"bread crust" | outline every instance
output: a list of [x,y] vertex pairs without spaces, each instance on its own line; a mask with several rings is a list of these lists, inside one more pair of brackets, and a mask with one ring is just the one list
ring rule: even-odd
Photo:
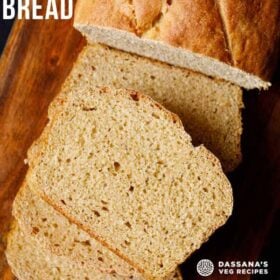
[[212,57],[229,64],[231,63],[231,55],[229,50],[227,47],[226,38],[223,30],[222,21],[217,7],[214,0],[198,0],[196,1],[175,1],[169,6],[167,11],[162,15],[162,19],[150,30],[144,34],[144,37],[157,40],[162,41],[173,46],[188,49],[195,52]]
[[237,0],[219,0],[222,15],[224,19],[224,23],[233,57],[233,65],[250,73],[257,75],[265,80],[269,80],[276,66],[279,49],[280,23],[280,2],[277,0],[253,0],[247,1]]
[[129,1],[122,1],[121,4],[116,3],[116,1],[108,0],[102,0],[100,1],[89,1],[88,0],[86,4],[85,1],[78,1],[76,5],[76,9],[81,11],[81,13],[75,15],[76,20],[80,22],[85,22],[89,23],[94,21],[99,23],[99,25],[104,26],[111,26],[115,28],[122,29],[131,32],[136,32],[132,6],[127,3]]
[[158,18],[161,12],[162,6],[162,0],[156,0],[152,1],[134,0],[132,4],[131,1],[125,0],[120,1],[108,0],[103,0],[99,1],[88,1],[85,4],[84,1],[78,1],[76,5],[76,9],[81,11],[80,13],[76,13],[75,18],[78,22],[83,22],[89,24],[94,22],[101,26],[110,26],[119,29],[125,30],[140,35],[151,27]]
[[177,48],[181,48],[213,58],[261,78],[265,82],[271,78],[279,52],[280,22],[280,4],[278,0],[253,0],[249,1],[237,0],[220,0],[172,1],[162,1],[161,6],[158,0],[152,6],[149,1],[138,0],[131,3],[127,0],[121,1],[112,0],[94,1],[79,1],[77,5],[74,26],[95,26],[113,28],[130,32],[140,37],[162,42]]

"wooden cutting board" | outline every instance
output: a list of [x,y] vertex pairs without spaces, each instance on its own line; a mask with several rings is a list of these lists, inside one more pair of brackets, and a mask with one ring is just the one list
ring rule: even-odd
[[[4,250],[4,237],[9,227],[12,202],[26,172],[24,161],[27,149],[45,126],[47,107],[57,93],[85,42],[83,38],[77,32],[73,30],[71,21],[26,21],[22,20],[15,23],[7,44],[0,61],[0,232],[1,236],[0,251],[0,274],[3,280],[13,279],[12,275],[5,265]],[[279,272],[272,271],[276,260],[271,258],[271,251],[276,250],[273,240],[277,240],[279,235],[280,199],[280,81],[276,83],[268,93],[245,93],[244,130],[242,145],[244,156],[243,164],[230,177],[234,189],[235,205],[233,215],[225,226],[217,231],[214,236],[181,267],[187,280],[200,279],[196,271],[196,265],[199,259],[206,258],[211,259],[215,264],[219,261],[234,260],[252,260],[264,259],[269,261],[271,272],[276,278],[268,279],[280,279]],[[214,274],[206,279],[262,279],[249,276],[220,276],[216,269]]]
[[[0,271],[2,271],[5,263],[3,259],[3,252],[4,248],[3,235],[8,229],[11,216],[11,205],[17,191],[26,173],[26,167],[23,162],[27,149],[43,129],[47,120],[46,116],[48,105],[59,90],[60,87],[70,70],[79,52],[85,44],[85,42],[81,35],[73,29],[71,21],[57,21],[53,20],[43,21],[34,21],[22,20],[15,22],[4,51],[2,54],[0,62],[0,232],[1,236],[0,251]],[[1,276],[5,279],[11,279],[7,271],[7,276]]]

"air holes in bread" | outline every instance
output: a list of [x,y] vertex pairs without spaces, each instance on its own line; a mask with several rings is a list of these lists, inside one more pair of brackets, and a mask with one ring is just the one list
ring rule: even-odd
[[131,243],[129,241],[125,240],[124,242],[128,247]]
[[133,93],[129,95],[131,96],[131,98],[135,101],[139,101],[139,95],[137,93]]
[[94,211],[95,216],[100,217],[100,213],[98,211],[94,210],[93,213]]
[[131,229],[132,227],[130,223],[128,222],[126,222],[125,225],[129,228]]
[[118,162],[114,162],[114,168],[117,173],[120,169],[120,163]]
[[161,119],[160,118],[156,113],[152,113],[152,116],[157,119]]
[[60,200],[62,204],[63,203],[65,206],[66,204],[66,202],[64,200]]
[[39,228],[37,227],[33,227],[32,230],[32,234],[36,234],[35,235],[39,233]]
[[95,107],[83,107],[82,110],[85,111],[95,111],[98,109]]
[[85,246],[91,246],[91,244],[89,240],[85,240],[87,241],[82,241],[81,244]]

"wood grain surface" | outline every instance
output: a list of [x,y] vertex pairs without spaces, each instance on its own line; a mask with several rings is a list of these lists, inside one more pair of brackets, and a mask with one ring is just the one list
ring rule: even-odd
[[[1,236],[0,251],[0,279],[13,280],[11,272],[7,269],[3,252],[5,245],[5,234],[9,228],[12,202],[26,172],[24,160],[28,148],[36,137],[40,134],[46,123],[46,117],[47,107],[59,90],[65,78],[69,72],[79,52],[85,44],[84,40],[77,32],[73,30],[71,21],[26,21],[22,20],[15,23],[0,61],[0,232]],[[233,185],[235,202],[233,215],[225,226],[218,230],[203,247],[181,266],[185,277],[189,280],[202,279],[196,272],[196,263],[203,258],[210,258],[215,264],[220,260],[268,260],[270,272],[269,279],[280,279],[279,271],[272,269],[280,265],[279,260],[271,257],[271,252],[276,249],[276,245],[270,241],[279,239],[280,195],[280,83],[278,74],[275,78],[274,86],[267,92],[245,93],[244,128],[242,146],[244,157],[243,163],[234,173],[230,174],[230,179]],[[243,279],[265,279],[252,276],[222,276],[217,274],[217,268],[213,275],[206,278],[211,280],[226,279],[236,280]]]
[[[0,63],[0,232],[1,236],[0,251],[0,272],[5,269],[4,249],[5,235],[8,229],[11,216],[11,205],[17,191],[26,173],[26,167],[23,162],[28,148],[45,126],[47,109],[50,102],[57,93],[70,70],[79,52],[85,43],[81,35],[73,29],[71,21],[58,21],[54,20],[42,21],[20,20],[15,23],[1,58]],[[3,279],[10,279],[9,271],[1,274]]]

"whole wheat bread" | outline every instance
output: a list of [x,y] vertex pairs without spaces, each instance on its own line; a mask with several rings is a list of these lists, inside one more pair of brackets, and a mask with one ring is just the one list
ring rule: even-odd
[[[31,236],[22,231],[16,222],[14,222],[13,227],[8,236],[7,241],[6,257],[14,275],[20,280],[74,280],[78,279],[93,280],[123,280],[128,278],[113,273],[109,274],[100,273],[95,267],[86,266],[82,264],[71,261],[68,257],[54,255],[51,251],[44,248]],[[170,279],[179,280],[183,280],[179,270],[176,270]],[[132,278],[131,279],[139,280],[142,278]]]
[[220,159],[225,172],[232,171],[237,167],[241,160],[241,149],[240,145],[242,129],[241,110],[243,106],[242,99],[242,92],[240,88],[229,83],[220,80],[214,79],[183,69],[117,50],[108,47],[95,44],[95,45],[85,47],[74,66],[67,83],[77,84],[78,82],[82,88],[84,83],[95,85],[107,85],[122,88],[129,88],[147,94],[180,117],[187,131],[192,137],[194,145],[197,145],[202,143]]
[[270,85],[269,81],[277,63],[277,57],[279,53],[280,23],[280,2],[276,0],[257,0],[253,1],[235,0],[183,0],[179,1],[161,0],[137,0],[131,1],[127,0],[119,1],[115,0],[93,1],[79,0],[76,5],[74,26],[86,36],[90,42],[102,43],[133,53],[160,60],[170,64],[188,68],[212,76],[222,78],[247,89],[258,88],[266,88]]
[[43,200],[32,192],[26,183],[23,184],[17,195],[13,204],[13,215],[16,219],[22,231],[27,236],[32,236],[40,246],[58,256],[67,256],[82,266],[92,267],[103,273],[113,273],[128,279],[135,279],[140,280],[142,276],[127,263],[91,237],[84,231],[80,229],[66,218],[54,209]]
[[148,97],[130,90],[86,86],[66,87],[63,94],[50,106],[49,115],[50,121],[41,136],[33,145],[28,153],[29,167],[27,178],[30,187],[51,205],[111,250],[127,261],[148,279],[160,279],[168,275],[208,238],[219,227],[225,223],[232,210],[232,193],[230,185],[221,168],[219,161],[207,150],[202,146],[196,147],[192,145],[190,136],[186,133],[179,118]]
[[89,272],[82,266],[77,264],[66,257],[53,255],[50,251],[40,247],[38,243],[31,236],[27,235],[21,231],[17,223],[15,223],[8,236],[7,242],[6,257],[14,275],[20,280],[37,280],[41,279],[48,280],[70,280],[77,279],[100,280],[122,279],[124,278],[119,278],[115,275],[104,275],[94,268]]

